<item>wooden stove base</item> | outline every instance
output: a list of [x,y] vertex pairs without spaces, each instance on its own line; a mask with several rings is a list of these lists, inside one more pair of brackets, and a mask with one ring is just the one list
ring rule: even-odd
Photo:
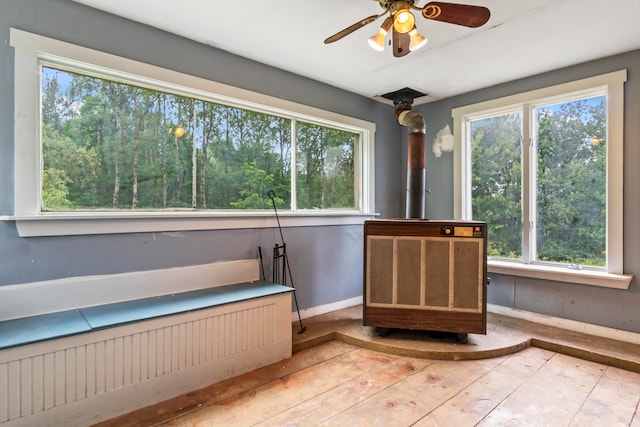
[[486,325],[484,313],[447,311],[423,309],[414,309],[386,307],[374,307],[364,305],[363,325],[368,326],[384,328],[391,328],[459,333],[465,333],[486,334]]

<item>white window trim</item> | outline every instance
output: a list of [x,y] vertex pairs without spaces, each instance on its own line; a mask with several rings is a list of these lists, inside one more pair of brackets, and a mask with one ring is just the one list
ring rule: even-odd
[[[505,111],[524,104],[534,105],[551,100],[564,94],[585,92],[585,94],[597,88],[606,88],[608,125],[607,130],[607,203],[608,208],[607,223],[607,271],[577,270],[548,265],[530,264],[500,260],[488,260],[488,272],[526,277],[623,289],[627,289],[633,276],[623,274],[623,151],[624,111],[624,84],[627,79],[627,69],[605,74],[461,107],[452,110],[455,146],[454,165],[454,219],[471,219],[471,147],[462,145],[466,139],[468,117],[482,113]],[[523,117],[525,132],[529,129],[528,119]]]
[[305,226],[359,224],[375,215],[374,146],[375,123],[341,115],[336,113],[219,83],[19,30],[11,27],[9,41],[15,52],[14,157],[14,215],[0,216],[0,220],[15,220],[20,236],[46,236],[140,232],[273,227],[274,213],[270,211],[185,211],[92,213],[87,212],[69,213],[43,213],[40,209],[41,153],[40,144],[40,62],[65,65],[74,69],[97,73],[144,84],[229,105],[283,116],[353,132],[360,136],[359,147],[362,171],[360,189],[359,210],[288,211],[278,212],[282,219],[282,226]]

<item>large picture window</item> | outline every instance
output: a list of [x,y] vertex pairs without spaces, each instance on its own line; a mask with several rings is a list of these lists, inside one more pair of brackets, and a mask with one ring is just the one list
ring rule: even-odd
[[273,201],[284,218],[283,225],[357,224],[374,213],[374,123],[276,98],[12,29],[11,44],[15,50],[15,163],[14,214],[8,218],[16,221],[21,236],[256,227],[272,227]]
[[[528,236],[531,261],[570,264],[574,266],[606,266],[606,96],[603,91],[596,95],[536,106],[527,110],[533,125],[531,144],[523,144],[523,109],[484,118],[468,118],[469,134],[472,156],[472,217],[488,221],[489,233],[489,254],[496,258],[522,259],[527,252],[523,250],[523,194],[526,189],[530,196],[528,210],[532,232]],[[527,166],[522,163],[522,149],[528,149],[532,154]],[[522,188],[522,174],[527,174],[530,188]]]
[[622,95],[626,72],[619,72],[453,110],[460,154],[455,165],[462,178],[458,183],[456,213],[460,218],[488,221],[488,254],[496,272],[543,271],[559,271],[563,268],[577,272],[591,271],[622,274]]
[[[326,126],[296,121],[291,118],[259,112],[66,71],[43,65],[42,70],[42,130],[43,166],[41,204],[43,211],[149,210],[166,209],[229,209],[252,210],[271,209],[272,202],[268,194],[275,194],[279,207],[287,210],[306,209],[358,209],[360,201],[356,196],[354,155],[358,149],[359,134]],[[294,198],[291,188],[298,189]],[[292,138],[293,126],[296,144]]]

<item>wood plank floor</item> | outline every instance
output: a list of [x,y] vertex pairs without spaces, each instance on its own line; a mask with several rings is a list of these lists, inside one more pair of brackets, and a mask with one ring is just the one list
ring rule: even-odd
[[140,426],[144,425],[185,426],[472,426],[627,426],[640,427],[640,374],[534,347],[506,356],[480,360],[456,361],[432,360],[387,354],[337,341],[333,341],[295,353],[292,358],[172,400],[105,422],[102,426]]

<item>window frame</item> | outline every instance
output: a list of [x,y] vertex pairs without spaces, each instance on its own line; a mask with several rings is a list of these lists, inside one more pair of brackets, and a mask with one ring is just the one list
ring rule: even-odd
[[[282,226],[305,226],[358,224],[375,215],[374,167],[375,123],[231,86],[194,76],[11,28],[10,33],[10,44],[14,49],[15,76],[14,129],[14,215],[0,216],[1,220],[15,220],[19,234],[23,237],[114,233],[274,227],[274,212],[264,211],[221,210],[132,212],[40,212],[41,172],[41,88],[40,75],[41,65],[50,66],[130,84],[135,84],[185,96],[189,96],[230,106],[279,116],[355,133],[359,135],[356,156],[360,164],[360,174],[354,178],[359,185],[356,191],[358,210],[297,210],[277,211],[282,218]],[[291,143],[295,146],[295,134]]]
[[535,124],[531,122],[531,112],[534,107],[573,97],[577,98],[589,96],[597,92],[606,94],[607,102],[607,268],[576,270],[563,266],[544,263],[534,263],[529,259],[531,226],[528,214],[531,194],[528,190],[533,183],[529,175],[523,174],[523,232],[523,260],[488,260],[489,272],[518,276],[625,289],[629,286],[632,276],[623,274],[623,150],[624,114],[624,84],[627,79],[627,69],[609,73],[456,108],[452,109],[454,129],[454,217],[458,219],[471,219],[471,186],[472,170],[471,147],[468,141],[470,120],[522,109],[523,145],[522,155],[523,171],[525,163],[532,165]]

